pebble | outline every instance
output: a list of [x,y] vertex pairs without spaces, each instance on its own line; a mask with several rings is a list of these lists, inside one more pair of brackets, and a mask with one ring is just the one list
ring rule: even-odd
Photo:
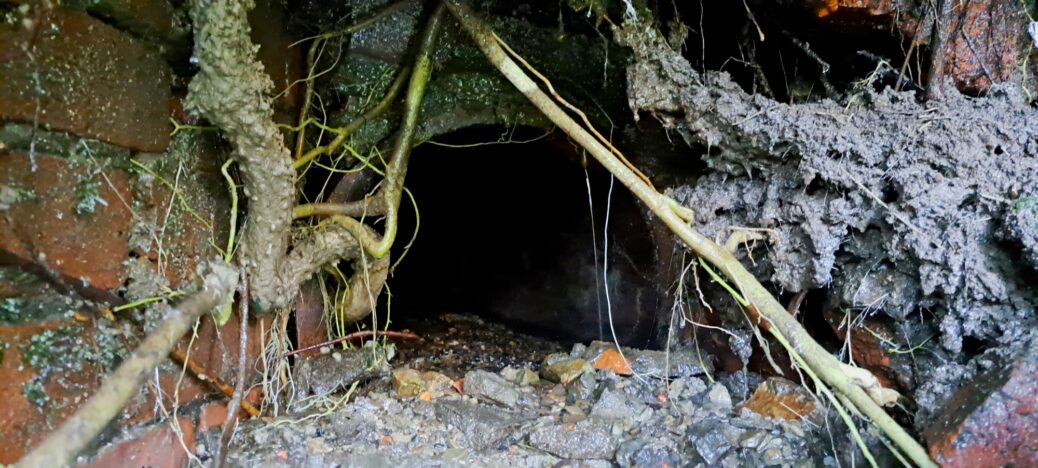
[[[736,411],[729,388],[719,384],[709,385],[694,375],[681,375],[666,382],[646,375],[647,382],[592,369],[586,360],[593,347],[573,346],[572,353],[542,353],[522,361],[507,357],[466,361],[462,348],[530,352],[522,347],[474,342],[470,335],[450,340],[436,338],[440,345],[455,340],[456,347],[442,350],[440,354],[410,355],[391,375],[392,390],[386,381],[372,381],[359,388],[358,397],[319,419],[301,421],[298,414],[291,415],[292,424],[275,428],[267,422],[251,421],[243,423],[244,444],[234,446],[227,461],[234,466],[270,459],[269,451],[280,450],[293,460],[319,464],[376,461],[382,466],[508,466],[514,468],[543,466],[681,466],[700,463],[712,466],[817,465],[829,449],[828,435],[804,423],[767,419],[749,410]],[[450,388],[428,402],[402,396],[429,393],[464,375],[464,395]],[[467,333],[468,321],[452,323],[456,333]],[[653,359],[663,354],[631,350],[632,355],[646,355]],[[550,374],[558,378],[556,384],[546,381]],[[540,364],[544,382],[534,370]],[[328,428],[316,438],[316,428]],[[445,356],[457,353],[447,365]]]

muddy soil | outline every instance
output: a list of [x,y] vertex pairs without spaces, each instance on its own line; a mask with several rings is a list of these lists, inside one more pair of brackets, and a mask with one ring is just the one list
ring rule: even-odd
[[[532,466],[697,466],[812,466],[835,465],[834,448],[845,457],[856,456],[839,424],[828,420],[823,409],[796,419],[766,418],[742,406],[741,381],[703,367],[693,351],[667,353],[623,348],[634,375],[620,376],[591,364],[613,345],[603,342],[569,346],[524,335],[473,316],[447,315],[427,321],[421,342],[400,346],[390,372],[364,377],[347,402],[342,400],[347,382],[340,382],[338,393],[313,396],[295,403],[297,410],[274,420],[245,422],[232,441],[228,462],[235,466]],[[409,370],[422,371],[425,382],[445,380],[415,396],[402,381]],[[335,351],[345,363],[352,352],[367,353],[368,349]],[[216,434],[202,444],[214,448]]]
[[[702,152],[709,171],[695,181],[674,187],[670,193],[687,207],[711,207],[696,212],[696,224],[707,236],[723,239],[744,227],[766,235],[767,247],[749,255],[743,252],[745,263],[753,263],[758,278],[770,279],[776,291],[795,292],[822,288],[828,297],[825,309],[843,316],[848,311],[858,323],[868,317],[884,317],[896,326],[905,350],[933,338],[914,358],[914,398],[919,407],[917,422],[926,421],[961,383],[974,374],[987,353],[1008,356],[1034,343],[1038,289],[1034,287],[1038,264],[1038,116],[1018,87],[993,88],[984,99],[949,93],[944,101],[920,104],[913,93],[876,92],[867,79],[840,97],[790,105],[747,93],[725,73],[697,71],[655,31],[628,25],[617,33],[618,42],[631,47],[636,59],[628,68],[628,92],[632,111],[656,118]],[[745,321],[733,316],[732,326]]]

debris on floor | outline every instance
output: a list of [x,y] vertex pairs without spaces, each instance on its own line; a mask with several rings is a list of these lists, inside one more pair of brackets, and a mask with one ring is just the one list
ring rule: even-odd
[[[826,424],[825,411],[809,391],[789,381],[768,379],[748,402],[734,401],[725,379],[697,360],[694,351],[658,351],[618,348],[607,342],[577,343],[567,352],[562,345],[513,332],[500,325],[469,316],[447,315],[432,320],[420,343],[401,345],[389,371],[349,373],[360,382],[347,401],[341,401],[353,382],[307,387],[311,390],[338,390],[339,394],[316,393],[296,406],[307,409],[267,421],[245,422],[232,442],[228,462],[240,466],[461,466],[546,466],[575,462],[588,466],[681,466],[698,464],[732,466],[765,465],[802,466],[834,465],[832,437],[843,430]],[[338,364],[371,354],[370,345],[358,350],[343,350],[321,357]],[[771,406],[785,406],[786,412],[768,408],[763,392],[772,391]],[[373,369],[370,363],[356,369]]]

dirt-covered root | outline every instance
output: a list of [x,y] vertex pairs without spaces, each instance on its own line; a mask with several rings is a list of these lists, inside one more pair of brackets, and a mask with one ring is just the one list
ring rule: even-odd
[[224,136],[234,146],[234,156],[239,163],[249,201],[249,219],[243,232],[241,261],[248,269],[254,293],[253,299],[261,311],[287,305],[292,298],[296,285],[284,283],[278,274],[288,247],[291,210],[296,198],[295,173],[291,165],[291,156],[274,121],[270,93],[274,85],[256,57],[258,47],[251,42],[247,14],[254,4],[248,0],[213,1],[209,0],[195,0],[190,3],[191,18],[194,24],[195,52],[200,69],[190,84],[186,107],[208,119],[220,128]]
[[[363,259],[356,235],[377,236],[372,229],[362,225],[353,236],[337,226],[323,225],[307,236],[291,239],[293,207],[297,199],[296,176],[290,152],[273,120],[270,92],[274,86],[256,57],[257,46],[251,43],[247,12],[254,5],[248,0],[221,1],[198,0],[191,2],[191,15],[195,30],[195,53],[201,68],[190,84],[187,107],[215,123],[234,147],[234,157],[239,163],[248,202],[248,216],[241,243],[240,263],[248,268],[253,300],[259,314],[290,305],[300,284],[323,266],[337,261]],[[370,265],[357,261],[357,273],[349,285],[377,297],[388,273],[388,258],[366,259]],[[348,304],[349,316],[358,321],[372,310],[370,297],[355,298]]]
[[[682,135],[687,142],[709,148],[704,158],[712,171],[692,185],[675,189],[672,195],[687,206],[711,208],[697,211],[696,222],[708,236],[726,235],[732,227],[767,228],[772,234],[768,250],[757,255],[759,273],[787,291],[830,288],[835,306],[873,313],[879,311],[920,331],[917,342],[933,334],[919,321],[921,311],[938,316],[943,360],[961,353],[964,339],[972,338],[1006,352],[1020,347],[1034,331],[1038,292],[1029,282],[1038,267],[1038,215],[1031,200],[1038,195],[1038,114],[1011,88],[993,89],[983,100],[950,95],[941,103],[918,104],[910,93],[854,91],[841,103],[829,100],[791,105],[746,93],[724,73],[699,73],[647,23],[617,29],[616,38],[634,51],[635,61],[628,69],[628,92],[632,110],[653,115]],[[960,363],[948,362],[957,372],[928,356],[919,360],[917,380],[924,387],[917,396],[924,415],[938,407],[963,377]]]

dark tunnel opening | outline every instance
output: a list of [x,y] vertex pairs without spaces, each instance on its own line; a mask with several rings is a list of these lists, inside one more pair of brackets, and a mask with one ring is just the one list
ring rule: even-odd
[[[395,325],[407,326],[415,320],[445,313],[475,314],[550,339],[586,342],[597,339],[612,340],[610,313],[618,342],[627,346],[654,346],[660,312],[665,308],[665,272],[660,261],[661,237],[649,221],[642,206],[617,182],[610,193],[610,174],[592,161],[585,168],[577,151],[564,135],[553,134],[525,144],[470,145],[475,141],[494,141],[502,133],[499,127],[463,131],[436,139],[452,147],[428,143],[414,149],[406,182],[419,206],[420,232],[391,278],[391,317]],[[393,253],[394,261],[401,256],[417,223],[413,208],[402,205],[400,229]],[[604,294],[604,264],[608,258],[609,297]],[[541,132],[530,129],[512,136],[516,141]],[[609,230],[608,253],[603,232],[608,215]]]

